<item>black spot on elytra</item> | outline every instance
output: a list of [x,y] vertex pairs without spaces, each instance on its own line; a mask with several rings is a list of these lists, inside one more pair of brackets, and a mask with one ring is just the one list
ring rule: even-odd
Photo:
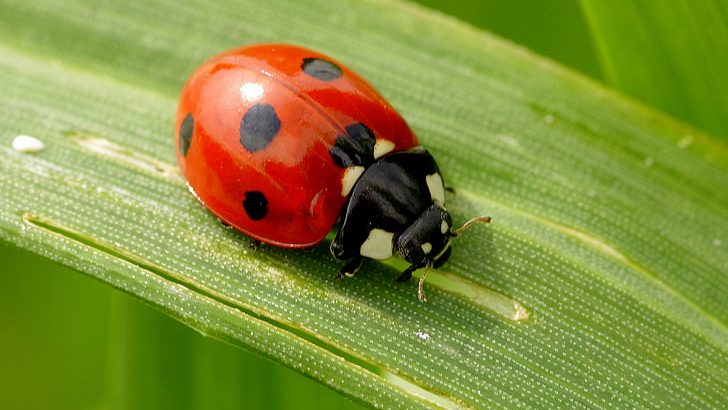
[[242,118],[240,126],[240,142],[248,151],[253,152],[258,151],[267,147],[280,130],[281,124],[280,120],[272,106],[268,104],[256,104],[249,109]]
[[329,151],[335,164],[342,168],[354,166],[367,166],[374,162],[374,153],[375,137],[373,132],[365,125],[361,123],[355,123],[346,127],[346,135],[339,135],[336,140],[335,144]]
[[187,156],[186,155],[190,147],[194,130],[194,119],[191,113],[188,113],[183,120],[180,126],[179,131],[179,148],[183,156]]
[[245,193],[245,198],[243,202],[243,206],[246,213],[251,220],[256,221],[261,219],[265,217],[267,213],[268,201],[261,191],[250,191]]
[[340,68],[336,65],[326,60],[315,58],[304,58],[301,68],[307,75],[323,81],[331,81],[342,76],[343,74]]

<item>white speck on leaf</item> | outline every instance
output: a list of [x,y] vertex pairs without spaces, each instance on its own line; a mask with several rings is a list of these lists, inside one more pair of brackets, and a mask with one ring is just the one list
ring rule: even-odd
[[512,136],[508,135],[499,135],[500,140],[509,145],[513,147],[517,147],[520,145],[520,141],[516,138]]
[[12,147],[17,151],[27,153],[32,153],[41,151],[45,148],[44,143],[38,139],[34,137],[26,135],[19,135],[14,138],[12,143]]
[[690,145],[693,141],[693,137],[689,134],[686,134],[684,137],[679,140],[677,144],[680,149],[684,149]]
[[420,331],[419,330],[416,334],[421,340],[426,341],[430,339],[430,335],[428,333]]

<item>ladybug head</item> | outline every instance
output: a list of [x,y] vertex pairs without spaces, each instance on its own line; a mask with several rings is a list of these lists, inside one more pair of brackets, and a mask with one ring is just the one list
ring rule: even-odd
[[438,268],[448,260],[451,254],[450,239],[465,231],[475,222],[489,223],[492,218],[485,216],[471,219],[459,228],[451,230],[452,219],[448,212],[439,203],[433,203],[414,223],[397,238],[394,245],[394,250],[404,259],[412,264],[398,279],[404,280],[409,278],[413,270],[424,266],[425,270],[420,279],[418,285],[418,297],[423,303],[426,299],[423,287],[424,280],[430,267]]
[[450,256],[450,245],[452,218],[445,208],[434,202],[430,207],[425,210],[403,233],[398,236],[394,244],[394,251],[401,257],[410,263],[425,266],[433,265],[438,266],[442,265]]
[[468,221],[460,227],[452,230],[452,218],[446,209],[437,203],[433,203],[414,223],[397,238],[394,245],[394,249],[402,258],[411,263],[426,266],[440,267],[448,260],[451,254],[450,239],[467,230],[475,222],[489,223],[492,219],[486,216],[474,218]]

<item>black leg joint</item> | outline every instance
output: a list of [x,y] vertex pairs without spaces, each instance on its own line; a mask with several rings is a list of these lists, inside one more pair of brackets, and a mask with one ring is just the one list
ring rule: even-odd
[[357,256],[346,264],[338,273],[336,276],[336,279],[341,279],[345,277],[351,277],[355,275],[360,269],[363,263],[364,258],[360,256]]
[[412,273],[416,270],[425,266],[427,264],[423,262],[419,262],[421,263],[414,263],[408,267],[405,271],[403,271],[401,275],[395,279],[397,283],[398,282],[405,282],[411,279],[412,277]]

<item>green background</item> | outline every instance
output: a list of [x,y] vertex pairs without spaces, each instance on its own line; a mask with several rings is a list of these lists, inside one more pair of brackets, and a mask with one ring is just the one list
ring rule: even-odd
[[[127,296],[89,278],[32,255],[5,245],[0,245],[0,258],[3,269],[0,285],[0,306],[3,336],[0,341],[0,408],[275,408],[356,408],[360,407],[323,386],[268,360],[201,336],[189,328]],[[546,56],[598,80],[609,81],[601,68],[596,43],[590,32],[589,22],[578,0],[525,1],[521,0],[449,1],[419,0],[423,4],[485,29]]]

